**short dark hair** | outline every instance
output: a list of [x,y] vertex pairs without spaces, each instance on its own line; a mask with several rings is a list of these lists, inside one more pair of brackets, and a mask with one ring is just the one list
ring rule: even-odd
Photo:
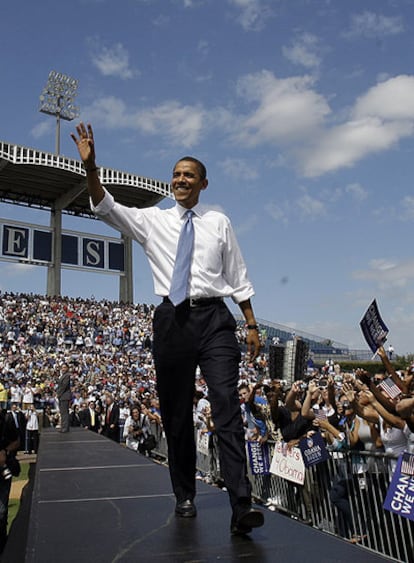
[[206,179],[207,175],[207,171],[205,165],[199,160],[194,157],[189,156],[185,156],[185,157],[180,158],[176,163],[174,167],[175,170],[175,168],[179,162],[186,161],[192,162],[197,165],[198,170],[201,180],[202,180]]

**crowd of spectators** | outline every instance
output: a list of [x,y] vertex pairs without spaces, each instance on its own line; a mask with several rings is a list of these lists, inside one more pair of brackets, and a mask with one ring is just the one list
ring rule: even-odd
[[[56,398],[56,387],[61,365],[65,362],[70,367],[72,396],[70,418],[72,426],[82,426],[96,432],[102,432],[116,441],[124,441],[129,448],[145,453],[145,444],[151,432],[150,422],[162,423],[156,391],[156,378],[152,354],[152,305],[131,305],[77,298],[48,298],[36,295],[5,293],[0,295],[0,406],[24,413],[30,432],[25,434],[25,449],[37,449],[35,412],[43,412],[42,426],[59,427],[59,410]],[[344,374],[339,365],[329,362],[319,370],[310,370],[303,379],[288,386],[281,379],[269,378],[267,356],[264,352],[251,364],[243,353],[240,368],[239,395],[247,440],[263,443],[282,440],[291,448],[303,437],[320,431],[330,452],[364,451],[397,455],[405,450],[414,452],[414,419],[413,366],[402,372],[395,371],[385,350],[380,348],[379,353],[384,367],[374,377],[360,369]],[[194,422],[199,431],[214,436],[214,424],[208,399],[208,390],[202,375],[198,371],[194,399]],[[379,462],[358,458],[361,469],[355,461],[355,473],[379,470]],[[332,502],[343,508],[338,484],[337,490],[331,491]],[[245,330],[241,325],[236,333],[241,345],[245,337]],[[116,405],[116,416],[109,420],[112,405]],[[389,460],[390,475],[395,466],[395,460]]]
[[[103,417],[109,396],[118,405],[121,423],[132,416],[131,408],[138,406],[141,416],[161,423],[156,390],[156,378],[152,354],[152,320],[154,305],[131,305],[77,298],[48,298],[36,295],[4,293],[0,295],[0,406],[4,409],[16,404],[25,414],[30,414],[33,407],[44,412],[43,425],[57,427],[59,423],[56,387],[61,365],[66,364],[70,366],[72,395],[71,425],[76,426],[92,426],[87,412],[93,409],[97,416],[92,425],[97,431],[106,424]],[[268,375],[266,353],[261,354],[252,365],[242,353],[239,388],[247,440],[271,441],[279,437],[291,445],[308,432],[317,429],[323,433],[330,449],[357,448],[367,451],[383,451],[394,453],[414,448],[413,424],[414,398],[412,393],[413,369],[396,373],[384,349],[380,347],[379,354],[383,361],[385,370],[371,378],[367,372],[343,373],[339,365],[329,361],[321,370],[313,370],[286,390],[280,379],[271,379]],[[209,411],[208,390],[202,375],[198,372],[196,382],[195,423],[207,427],[201,418]],[[394,399],[378,385],[386,376],[386,371],[397,388],[397,395]],[[237,336],[241,344],[245,337],[244,328],[239,326]]]
[[[43,413],[42,422],[44,426],[59,427],[59,407],[56,395],[57,384],[62,365],[68,365],[71,375],[72,400],[70,417],[72,426],[83,426],[99,432],[103,431],[108,397],[112,397],[119,410],[119,433],[110,435],[114,439],[127,439],[128,433],[124,423],[132,414],[132,407],[139,408],[141,418],[161,423],[152,353],[152,327],[153,305],[127,305],[91,299],[69,298],[51,298],[30,294],[2,293],[0,297],[0,407],[6,409],[13,405],[26,415],[34,409]],[[265,355],[261,355],[255,368],[246,361],[241,362],[241,376],[253,381],[257,370],[264,373],[266,366]],[[207,393],[202,377],[199,375],[198,386]],[[244,337],[242,327],[237,335],[241,341]]]

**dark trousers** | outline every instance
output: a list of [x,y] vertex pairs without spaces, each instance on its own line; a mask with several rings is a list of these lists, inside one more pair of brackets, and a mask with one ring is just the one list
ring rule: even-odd
[[37,453],[38,449],[39,439],[39,434],[38,430],[27,430],[26,441],[26,446],[25,450],[28,452],[32,452]]
[[69,432],[70,425],[69,414],[69,402],[71,401],[62,399],[63,400],[59,400],[59,405],[61,421],[61,431],[64,432]]
[[223,302],[218,302],[193,309],[186,305],[175,307],[170,303],[163,303],[156,309],[154,317],[154,357],[162,419],[168,445],[169,467],[173,489],[178,501],[195,498],[195,475],[196,453],[193,419],[193,401],[195,386],[195,372],[198,364],[208,386],[213,418],[218,439],[222,475],[230,496],[230,501],[234,510],[251,502],[251,488],[247,475],[244,435],[237,388],[239,373],[240,350],[235,337],[235,320]]

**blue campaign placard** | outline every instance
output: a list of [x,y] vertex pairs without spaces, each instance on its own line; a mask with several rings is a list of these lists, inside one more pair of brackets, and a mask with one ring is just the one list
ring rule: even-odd
[[360,322],[360,326],[366,341],[374,354],[376,353],[379,347],[383,346],[386,340],[389,331],[380,314],[376,300],[375,298],[364,315],[364,316]]
[[316,432],[309,437],[302,438],[299,443],[299,447],[301,451],[305,467],[309,467],[316,464],[323,462],[329,458],[329,454],[327,450],[322,436],[319,432]]
[[[414,521],[414,477],[411,470],[408,472],[406,467],[412,467],[412,460],[414,460],[414,454],[409,454],[406,452],[400,455],[391,483],[388,489],[386,498],[383,507],[387,510],[406,518]],[[408,473],[404,473],[403,469]]]
[[247,448],[250,465],[251,470],[253,475],[265,475],[269,474],[270,466],[270,462],[269,449],[267,444],[262,444],[256,441],[247,441]]

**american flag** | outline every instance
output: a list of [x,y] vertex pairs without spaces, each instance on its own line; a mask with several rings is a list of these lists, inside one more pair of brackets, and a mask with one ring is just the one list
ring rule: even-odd
[[408,452],[404,452],[403,454],[401,466],[401,473],[406,474],[412,476],[414,476],[414,454],[412,454]]
[[394,382],[391,377],[387,377],[389,378],[384,379],[379,385],[380,388],[384,390],[384,391],[391,399],[395,399],[396,398],[401,394],[401,390],[399,388]]

